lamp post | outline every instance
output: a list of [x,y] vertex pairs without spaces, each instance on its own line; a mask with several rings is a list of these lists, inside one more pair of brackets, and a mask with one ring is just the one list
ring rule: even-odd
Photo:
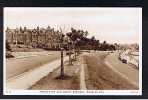
[[64,79],[64,69],[63,58],[64,60],[63,55],[63,49],[64,51],[63,44],[63,39],[65,35],[63,34],[61,34],[61,73],[60,78],[63,79]]
[[63,50],[65,49],[61,48],[61,79],[65,78],[64,77],[64,71],[63,58]]

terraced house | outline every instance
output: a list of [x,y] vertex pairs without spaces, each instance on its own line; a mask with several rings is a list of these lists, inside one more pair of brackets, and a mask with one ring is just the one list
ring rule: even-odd
[[13,29],[7,28],[5,32],[6,34],[6,41],[10,44],[18,46],[16,45],[22,45],[28,47],[38,48],[53,49],[59,49],[60,47],[60,40],[61,32],[53,30],[55,29],[53,27],[52,29],[49,25],[47,28],[41,28],[37,27],[36,29],[29,29],[25,27],[23,28],[20,27],[20,28]]

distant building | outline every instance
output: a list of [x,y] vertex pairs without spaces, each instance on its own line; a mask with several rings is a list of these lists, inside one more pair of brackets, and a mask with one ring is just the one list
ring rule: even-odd
[[52,48],[56,49],[60,48],[60,33],[59,31],[55,31],[54,28],[50,28],[49,26],[45,29],[46,28],[41,28],[37,27],[36,29],[27,29],[25,26],[23,30],[20,26],[20,29],[16,28],[17,29],[13,29],[7,28],[5,32],[6,34],[6,38],[7,42],[11,44],[18,45],[18,44],[21,45],[30,46],[34,48],[38,48],[37,47],[41,48],[54,49]]

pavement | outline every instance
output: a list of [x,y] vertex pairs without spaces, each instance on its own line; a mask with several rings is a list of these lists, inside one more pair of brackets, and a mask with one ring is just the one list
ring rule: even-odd
[[47,52],[29,52],[23,53],[25,52],[19,52],[15,53],[16,58],[6,59],[6,64],[5,68],[6,66],[5,70],[6,68],[5,74],[6,72],[6,80],[15,76],[19,76],[18,75],[27,71],[31,69],[33,69],[37,67],[42,66],[42,65],[53,61],[59,58],[60,56],[60,52],[58,51],[51,51]]
[[87,67],[86,60],[85,62],[84,56],[89,54],[87,53],[83,53],[80,58],[81,63],[80,66],[80,89],[83,90],[87,90],[86,85],[85,79],[86,81],[85,76],[85,70]]
[[[58,59],[56,60],[51,62],[39,67],[33,69],[25,72],[14,77],[10,78],[6,81],[6,89],[9,90],[19,90],[17,89],[21,90],[25,90],[32,86],[34,84],[39,80],[43,78],[43,77],[47,75],[55,69],[59,67],[60,65],[60,61],[62,60]],[[64,61],[67,61],[68,59],[68,57],[66,57],[65,56]]]

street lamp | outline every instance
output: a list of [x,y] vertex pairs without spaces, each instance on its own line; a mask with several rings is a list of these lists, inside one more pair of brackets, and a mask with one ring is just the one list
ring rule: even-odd
[[61,34],[61,73],[60,78],[63,79],[64,79],[64,70],[63,57],[63,49],[64,51],[63,44],[63,40],[65,35],[63,34]]

